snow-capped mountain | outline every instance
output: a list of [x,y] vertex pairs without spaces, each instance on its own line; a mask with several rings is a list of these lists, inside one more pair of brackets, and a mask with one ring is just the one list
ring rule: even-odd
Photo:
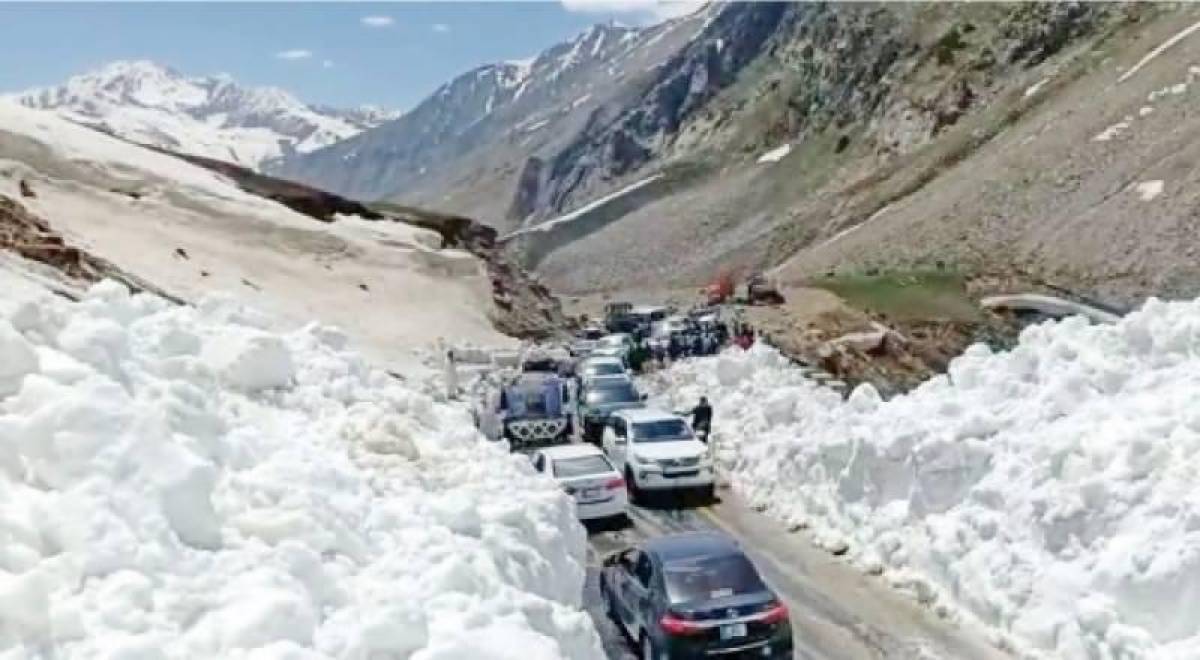
[[72,77],[61,86],[30,90],[14,96],[27,107],[54,110],[74,121],[98,128],[135,142],[223,160],[254,168],[282,156],[318,149],[395,118],[398,114],[373,107],[338,109],[308,105],[282,89],[267,87],[242,87],[227,75],[189,77],[151,61],[117,61],[91,72]]
[[332,146],[277,161],[269,169],[277,174],[362,199],[400,197],[503,225],[505,217],[523,218],[530,210],[512,201],[527,162],[549,160],[572,136],[638,96],[644,81],[695,35],[710,14],[704,12],[641,29],[600,23],[527,59],[487,64],[462,74],[444,84],[404,116]]

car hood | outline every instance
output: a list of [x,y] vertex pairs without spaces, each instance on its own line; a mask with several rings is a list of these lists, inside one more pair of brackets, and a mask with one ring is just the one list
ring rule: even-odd
[[639,456],[654,460],[690,458],[703,456],[707,454],[707,446],[699,441],[694,439],[686,440],[661,441],[653,442],[635,442],[630,446],[630,450]]

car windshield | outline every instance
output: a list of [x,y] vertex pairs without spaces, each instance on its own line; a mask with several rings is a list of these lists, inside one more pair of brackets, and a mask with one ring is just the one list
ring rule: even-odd
[[767,590],[754,567],[744,556],[737,554],[706,556],[670,561],[664,567],[664,579],[669,600],[673,604],[678,604],[712,600],[759,592]]
[[553,469],[556,477],[568,478],[603,474],[614,471],[607,460],[602,455],[587,455],[577,457],[558,459],[553,460]]
[[613,363],[591,363],[585,367],[587,375],[619,375],[624,373],[624,369],[621,365]]
[[606,336],[599,340],[600,344],[607,347],[619,347],[623,345],[624,341],[624,337],[620,336]]
[[633,402],[641,400],[635,388],[627,382],[618,384],[609,385],[589,390],[585,396],[586,403],[590,405],[598,405]]
[[635,442],[650,442],[689,439],[693,437],[685,422],[680,419],[664,419],[647,422],[641,422],[633,424]]

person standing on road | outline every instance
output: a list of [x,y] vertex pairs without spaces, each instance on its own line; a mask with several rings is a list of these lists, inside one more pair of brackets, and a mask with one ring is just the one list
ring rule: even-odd
[[448,398],[452,399],[456,399],[458,394],[458,386],[456,357],[453,348],[447,348],[445,351],[445,373],[444,375]]
[[640,339],[630,349],[629,359],[631,371],[636,374],[641,374],[643,370],[647,355],[646,350],[645,341]]
[[706,397],[701,395],[698,405],[693,408],[689,413],[692,417],[692,425],[694,430],[698,433],[703,431],[704,435],[703,441],[707,442],[708,438],[711,433],[712,409]]

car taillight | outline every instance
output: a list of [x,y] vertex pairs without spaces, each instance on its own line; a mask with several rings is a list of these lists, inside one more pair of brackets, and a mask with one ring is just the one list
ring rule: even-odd
[[625,487],[625,480],[620,477],[610,479],[605,482],[605,488],[610,490],[621,489]]
[[765,623],[772,624],[787,621],[789,613],[787,607],[781,602],[777,601],[761,614],[760,620]]
[[669,612],[660,619],[660,625],[667,634],[675,636],[684,636],[697,634],[703,631],[703,628],[694,622],[680,618],[672,613]]

